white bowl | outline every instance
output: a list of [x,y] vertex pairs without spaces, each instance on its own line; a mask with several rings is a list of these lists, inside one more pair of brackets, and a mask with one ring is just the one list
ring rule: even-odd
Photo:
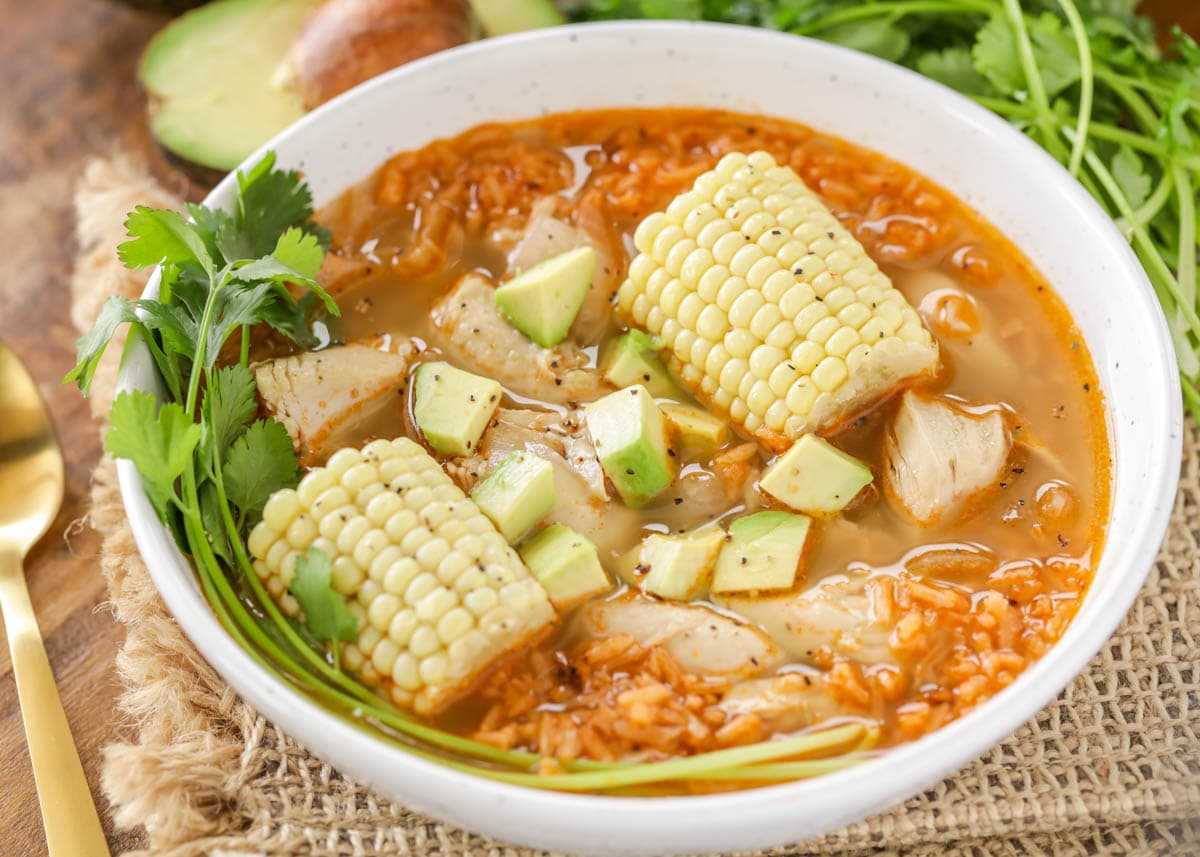
[[[1065,300],[1091,348],[1110,409],[1115,475],[1108,545],[1078,616],[1057,646],[996,698],[940,731],[860,766],[813,780],[714,796],[633,799],[549,793],[484,780],[424,761],[354,728],[269,676],[222,630],[201,594],[193,570],[156,519],[132,465],[118,462],[122,493],[136,540],[164,600],[203,655],[248,702],[339,770],[416,810],[513,843],[597,855],[661,855],[768,847],[811,837],[878,812],[932,785],[1014,732],[1057,694],[1110,636],[1134,599],[1162,540],[1176,488],[1181,440],[1180,391],[1164,319],[1138,262],[1108,217],[1059,165],[1002,120],[938,84],[868,56],[826,44],[767,31],[681,23],[622,23],[558,28],[476,43],[422,60],[367,83],[301,120],[270,143],[282,164],[303,169],[319,204],[372,172],[391,155],[491,120],[516,120],[556,111],[621,106],[704,106],[726,108],[795,120],[884,153],[938,182],[973,207],[1021,248]],[[124,387],[156,388],[146,349],[132,348],[123,375]],[[229,177],[208,196],[208,205],[228,206],[236,185]]]

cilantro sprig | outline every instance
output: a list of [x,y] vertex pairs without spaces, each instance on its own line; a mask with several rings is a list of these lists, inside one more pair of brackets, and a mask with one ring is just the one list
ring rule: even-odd
[[848,46],[906,66],[959,91],[1010,121],[1066,166],[1115,219],[1144,266],[1169,323],[1179,363],[1185,403],[1194,417],[1200,420],[1200,307],[1197,290],[1197,189],[1200,174],[1200,46],[1176,27],[1165,50],[1160,47],[1152,20],[1135,12],[1139,0],[744,0],[578,0],[569,4],[576,19],[663,18],[721,21],[797,33]]

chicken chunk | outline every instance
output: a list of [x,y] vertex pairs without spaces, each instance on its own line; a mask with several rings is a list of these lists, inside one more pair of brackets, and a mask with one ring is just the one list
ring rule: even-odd
[[625,596],[615,599],[591,603],[584,608],[577,620],[578,630],[590,637],[602,637],[625,633],[645,646],[662,645],[686,671],[703,676],[756,676],[778,665],[781,659],[779,649],[763,632],[749,624],[704,606],[674,604],[636,596]]
[[896,659],[887,642],[893,626],[893,617],[876,615],[869,592],[870,578],[865,572],[832,577],[803,592],[779,597],[759,597],[729,596],[718,599],[721,606],[763,627],[775,642],[794,660],[811,664],[818,649],[827,648],[832,652],[863,664],[896,664]]
[[971,502],[997,484],[1008,458],[1011,446],[1003,415],[998,409],[979,414],[970,413],[941,398],[928,398],[910,391],[905,393],[887,431],[884,444],[884,487],[888,495],[904,514],[918,524],[928,526],[970,511]]
[[486,278],[477,274],[468,274],[432,309],[431,316],[433,331],[431,343],[441,349],[451,362],[470,371],[493,378],[518,395],[558,404],[591,402],[612,390],[595,369],[588,367],[589,357],[581,348],[567,341],[549,350],[533,343],[503,318],[493,301],[494,288]]
[[778,676],[753,679],[736,684],[725,694],[719,706],[730,718],[745,714],[758,715],[767,731],[773,733],[784,733],[796,731],[828,719],[841,713],[838,705],[829,694],[819,676],[812,676],[797,672],[790,672]]
[[556,255],[584,246],[591,246],[596,254],[596,267],[589,290],[570,329],[569,336],[575,343],[594,346],[603,340],[611,328],[612,298],[620,282],[619,273],[624,270],[623,260],[615,257],[621,250],[613,237],[611,228],[602,215],[594,206],[581,205],[577,210],[578,227],[554,215],[557,199],[547,196],[533,206],[526,229],[508,257],[508,275],[512,276]]
[[402,398],[397,394],[405,381],[411,350],[400,348],[387,352],[355,343],[268,360],[254,367],[259,396],[265,410],[285,426],[295,445],[302,464],[308,466],[321,463],[332,451],[347,446],[356,446],[369,437],[379,434],[398,434],[403,423]]

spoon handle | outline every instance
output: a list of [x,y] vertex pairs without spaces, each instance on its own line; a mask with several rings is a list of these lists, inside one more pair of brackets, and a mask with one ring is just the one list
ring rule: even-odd
[[0,544],[0,604],[7,633],[11,657],[47,840],[49,857],[97,857],[110,854],[62,705],[29,597],[19,554],[8,546]]

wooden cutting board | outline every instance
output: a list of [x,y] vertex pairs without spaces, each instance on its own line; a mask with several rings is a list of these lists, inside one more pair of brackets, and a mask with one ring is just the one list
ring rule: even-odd
[[[74,256],[72,186],[88,154],[121,150],[141,152],[171,189],[194,195],[197,189],[156,150],[147,133],[143,98],[133,77],[139,50],[165,19],[102,0],[0,0],[0,245],[0,334],[29,364],[53,412],[67,456],[67,493],[64,506],[50,533],[30,556],[27,568],[33,600],[81,754],[110,832],[112,828],[97,788],[101,747],[113,737],[116,727],[114,657],[123,633],[103,604],[104,586],[97,567],[98,538],[81,521],[86,512],[90,473],[100,453],[99,437],[80,396],[57,382],[72,366],[76,335],[69,321],[67,284]],[[2,853],[32,857],[47,853],[7,652],[0,651],[0,840]],[[1142,7],[1164,24],[1179,23],[1194,35],[1200,34],[1200,3],[1196,0],[1147,0]],[[114,852],[136,846],[137,836],[109,833]]]

